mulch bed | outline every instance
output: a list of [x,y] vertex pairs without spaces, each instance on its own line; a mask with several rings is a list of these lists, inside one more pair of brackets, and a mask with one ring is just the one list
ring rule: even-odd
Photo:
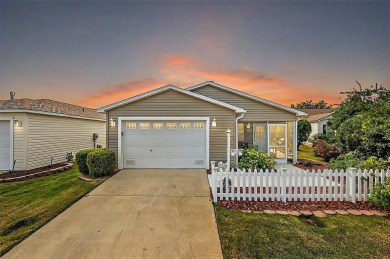
[[358,202],[354,203],[345,201],[320,201],[316,202],[304,201],[289,201],[285,203],[280,201],[237,201],[223,200],[218,202],[218,206],[227,208],[233,210],[257,211],[272,210],[279,210],[284,211],[295,210],[299,211],[306,210],[310,211],[323,210],[381,210],[370,202]]
[[[326,169],[330,169],[329,164],[325,162],[318,161],[307,159],[298,159],[298,163],[293,165],[301,169],[306,170],[321,170],[321,171]],[[311,166],[305,166],[304,163],[308,163],[309,162],[313,165]]]
[[25,170],[9,172],[1,173],[0,175],[0,179],[12,178],[29,175],[45,171],[62,167],[67,165],[68,164],[64,162],[62,163],[53,164],[52,166],[46,166],[33,169],[29,170]]

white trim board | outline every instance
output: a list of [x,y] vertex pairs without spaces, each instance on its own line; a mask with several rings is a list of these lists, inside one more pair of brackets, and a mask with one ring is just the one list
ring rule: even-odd
[[128,117],[124,116],[126,117],[118,117],[118,169],[123,169],[123,159],[122,144],[123,146],[122,139],[122,122],[125,121],[166,121],[170,120],[179,121],[205,121],[206,123],[206,169],[209,169],[210,159],[209,160],[210,153],[209,149],[210,143],[210,117],[160,117],[156,116],[144,117]]
[[55,116],[71,118],[81,119],[99,121],[106,122],[106,120],[104,119],[99,119],[95,118],[87,117],[72,115],[63,114],[47,112],[34,110],[24,109],[2,109],[1,111],[0,109],[0,113],[28,113],[46,115]]
[[233,93],[256,101],[262,103],[293,113],[297,115],[298,116],[303,116],[307,115],[307,114],[303,112],[280,104],[251,95],[244,92],[239,91],[219,84],[212,81],[207,81],[190,87],[185,90],[192,91],[202,87],[208,85]]
[[14,144],[13,145],[14,139],[14,118],[12,117],[0,117],[0,121],[10,121],[10,162],[9,166],[10,166],[9,170],[12,170],[13,168],[13,164],[14,158],[13,154]]
[[172,85],[168,85],[133,97],[102,107],[97,110],[99,112],[105,112],[112,109],[131,103],[157,94],[170,90],[176,91],[180,93],[185,94],[204,101],[215,104],[219,106],[233,110],[237,113],[242,113],[246,112],[244,109],[225,103],[208,97],[191,92]]

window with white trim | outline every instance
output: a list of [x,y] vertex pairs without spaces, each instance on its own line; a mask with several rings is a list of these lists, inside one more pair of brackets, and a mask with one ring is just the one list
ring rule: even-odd
[[245,126],[244,128],[244,123],[238,123],[238,141],[244,141],[244,130]]
[[167,123],[167,129],[176,129],[177,128],[177,124],[175,123]]
[[139,123],[139,129],[150,129],[150,123]]
[[163,123],[153,123],[153,129],[163,129],[164,127]]
[[190,123],[180,123],[180,128],[183,129],[190,129],[191,128]]
[[204,127],[204,123],[194,123],[194,129],[203,129]]
[[126,128],[129,129],[136,129],[137,127],[136,128],[136,123],[126,123]]

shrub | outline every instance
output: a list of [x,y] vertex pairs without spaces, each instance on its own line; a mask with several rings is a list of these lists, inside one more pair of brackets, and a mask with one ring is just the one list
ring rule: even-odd
[[101,149],[97,149],[94,151],[89,153],[87,157],[87,164],[89,172],[90,177],[96,177],[108,175],[112,174],[116,166],[116,159],[115,154],[113,151]]
[[313,144],[313,148],[315,146],[318,140],[322,140],[327,141],[325,142],[332,144],[337,142],[335,141],[337,141],[335,137],[326,135],[326,134],[321,133],[317,133],[310,137],[308,141]]
[[85,150],[80,150],[80,151],[76,153],[76,160],[79,171],[84,174],[88,175],[89,173],[88,167],[87,164],[87,157],[89,153],[95,150],[96,149],[87,149]]
[[330,168],[334,170],[337,169],[342,169],[346,170],[347,168],[354,167],[358,167],[361,161],[357,156],[358,155],[354,152],[349,152],[349,153],[342,155],[341,155],[335,159],[334,158],[330,160],[329,164]]
[[297,137],[298,142],[297,145],[298,149],[299,147],[303,142],[307,141],[309,136],[312,131],[310,122],[308,120],[304,119],[298,121],[297,130],[298,130]]
[[390,211],[390,178],[388,178],[386,182],[376,184],[372,193],[369,198],[374,204],[381,208],[388,209],[386,210]]
[[303,162],[303,165],[307,167],[312,167],[313,165],[314,164],[310,161],[307,161]]
[[254,149],[245,149],[239,161],[238,166],[239,168],[244,169],[262,169],[264,170],[268,169],[270,170],[274,168],[275,162],[275,161],[271,158],[264,152],[260,150]]
[[314,153],[317,157],[321,157],[325,159],[325,161],[329,162],[331,160],[330,159],[338,157],[341,153],[341,151],[339,147],[338,147],[336,143],[330,144],[323,140],[317,140],[316,144],[313,148]]
[[390,156],[388,160],[386,160],[381,158],[377,159],[379,158],[372,156],[366,160],[361,162],[357,167],[361,169],[368,169],[366,170],[372,169],[376,169],[380,170],[382,169],[386,169],[390,167]]

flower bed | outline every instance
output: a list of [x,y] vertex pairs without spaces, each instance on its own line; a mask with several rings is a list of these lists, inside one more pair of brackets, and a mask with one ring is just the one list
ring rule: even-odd
[[73,165],[74,164],[66,163],[57,163],[49,167],[49,166],[42,167],[29,170],[25,170],[9,172],[0,174],[0,182],[8,182],[19,181],[34,178],[41,176],[53,174],[65,171],[70,169]]
[[[306,170],[319,170],[330,169],[329,164],[325,162],[318,161],[307,159],[298,159],[298,163],[293,165],[301,169]],[[307,166],[310,162],[312,166]]]

